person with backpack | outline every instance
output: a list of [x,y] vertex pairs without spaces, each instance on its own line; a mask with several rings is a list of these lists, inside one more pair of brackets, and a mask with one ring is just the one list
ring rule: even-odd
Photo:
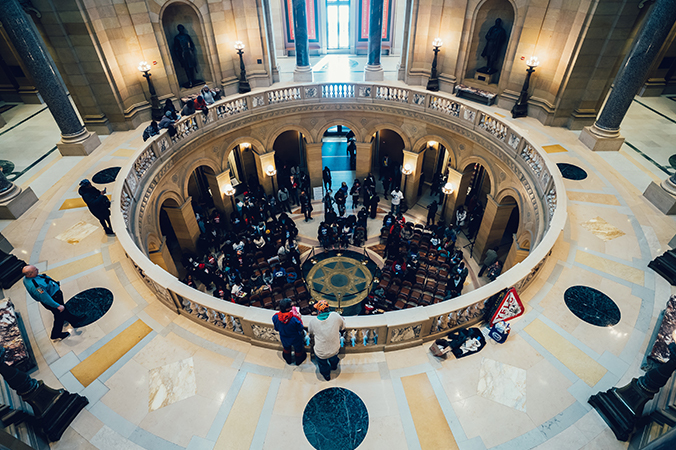
[[106,195],[106,189],[100,191],[92,185],[88,179],[83,179],[79,185],[78,193],[82,198],[90,211],[99,221],[108,235],[114,235],[110,221],[110,201]]

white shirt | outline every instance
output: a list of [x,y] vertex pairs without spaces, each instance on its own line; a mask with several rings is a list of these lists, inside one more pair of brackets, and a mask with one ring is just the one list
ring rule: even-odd
[[391,193],[392,201],[391,199],[391,204],[394,205],[399,205],[402,198],[403,200],[404,196],[404,195],[401,191],[395,190],[394,189]]
[[340,350],[340,330],[345,329],[345,322],[342,316],[335,312],[331,312],[327,318],[323,320],[313,317],[308,325],[308,329],[309,333],[314,335],[315,342],[314,347],[314,351],[317,356],[322,359],[327,359],[337,354]]

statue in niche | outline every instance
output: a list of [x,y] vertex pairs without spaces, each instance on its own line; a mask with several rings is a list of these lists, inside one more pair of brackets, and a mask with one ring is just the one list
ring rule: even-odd
[[494,25],[490,28],[485,37],[486,39],[486,43],[480,57],[486,58],[486,66],[479,69],[477,71],[482,73],[491,74],[497,72],[498,57],[500,57],[501,49],[507,38],[507,33],[502,26],[502,20],[497,18]]
[[179,34],[175,36],[174,41],[173,49],[176,57],[185,71],[188,81],[189,82],[183,84],[183,87],[188,88],[201,84],[204,81],[195,79],[195,74],[198,70],[197,64],[196,49],[192,39],[182,24],[179,24],[177,28],[179,32]]

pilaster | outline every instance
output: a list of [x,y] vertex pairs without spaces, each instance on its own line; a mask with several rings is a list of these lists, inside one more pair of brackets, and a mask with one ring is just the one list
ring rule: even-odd
[[190,196],[184,204],[178,207],[164,207],[180,246],[182,250],[187,252],[196,253],[197,247],[197,242],[201,233],[195,217],[194,211],[192,207],[192,199]]
[[473,256],[478,261],[482,261],[486,250],[500,244],[506,226],[509,220],[513,208],[516,207],[516,203],[502,204],[498,204],[489,194],[486,198],[486,206],[480,227],[475,242]]

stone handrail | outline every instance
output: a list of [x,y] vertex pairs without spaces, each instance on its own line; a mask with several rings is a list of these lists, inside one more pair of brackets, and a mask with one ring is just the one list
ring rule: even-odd
[[346,351],[372,351],[402,348],[441,336],[454,329],[475,324],[482,320],[486,301],[511,286],[521,293],[539,272],[564,227],[567,215],[565,190],[561,176],[541,148],[527,141],[523,133],[492,114],[488,107],[472,104],[446,94],[426,91],[419,88],[348,82],[303,84],[271,88],[223,99],[211,106],[206,116],[200,113],[181,119],[176,125],[177,133],[172,139],[164,132],[147,143],[121,170],[113,191],[112,221],[119,241],[141,277],[162,303],[175,311],[211,329],[258,345],[279,348],[281,344],[271,322],[274,311],[224,302],[187,286],[152,262],[136,243],[142,216],[151,197],[153,188],[172,166],[171,156],[186,143],[208,131],[244,116],[271,108],[277,109],[303,102],[370,102],[408,108],[461,127],[484,138],[485,147],[513,170],[522,171],[526,176],[522,181],[533,205],[538,223],[544,223],[527,257],[490,283],[459,297],[429,306],[388,312],[380,315],[347,317]]

